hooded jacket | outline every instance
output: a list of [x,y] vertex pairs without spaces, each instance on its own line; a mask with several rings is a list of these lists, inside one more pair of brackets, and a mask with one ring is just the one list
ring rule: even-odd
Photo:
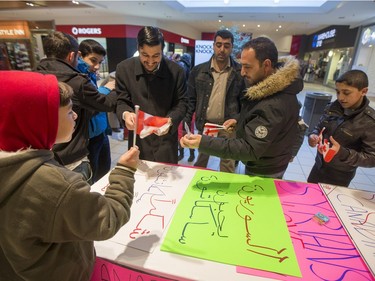
[[287,57],[280,61],[282,66],[277,69],[275,73],[254,85],[248,88],[242,102],[240,115],[237,126],[237,139],[224,139],[214,138],[203,135],[200,144],[199,151],[205,153],[227,159],[237,159],[242,161],[246,166],[246,173],[266,176],[285,171],[291,158],[292,148],[297,136],[297,128],[299,112],[299,107],[296,95],[303,89],[303,82],[299,74],[299,63],[294,57]]
[[52,58],[46,58],[41,61],[37,68],[37,71],[55,75],[59,81],[65,82],[73,88],[74,94],[72,99],[73,103],[73,110],[77,113],[78,117],[76,121],[76,129],[70,142],[63,144],[54,145],[53,149],[63,164],[66,165],[73,163],[82,159],[89,154],[87,149],[89,137],[89,123],[91,118],[95,112],[110,112],[116,109],[117,95],[115,91],[113,91],[107,95],[99,93],[97,89],[86,75],[81,73],[63,60]]
[[67,169],[54,160],[54,155],[51,148],[56,139],[58,123],[59,93],[55,76],[29,72],[8,71],[0,73],[0,94],[2,102],[0,106],[0,173],[1,177],[0,208],[0,281],[37,280],[52,280],[56,281],[89,280],[95,260],[93,241],[108,239],[114,235],[129,219],[133,195],[134,173],[130,168],[116,166],[109,178],[110,184],[107,188],[104,196],[90,191],[90,187],[81,175]]

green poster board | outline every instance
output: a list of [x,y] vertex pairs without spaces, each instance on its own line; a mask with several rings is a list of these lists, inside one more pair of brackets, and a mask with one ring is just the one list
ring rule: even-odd
[[161,250],[218,262],[249,267],[264,270],[295,276],[301,276],[298,264],[277,192],[273,180],[263,178],[204,170],[198,170],[191,182],[177,208],[161,248]]

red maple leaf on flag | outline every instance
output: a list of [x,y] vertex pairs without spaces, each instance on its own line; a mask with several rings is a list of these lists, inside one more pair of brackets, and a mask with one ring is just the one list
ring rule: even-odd
[[164,117],[154,116],[143,111],[139,110],[138,111],[137,129],[136,133],[141,137],[139,138],[144,138],[150,135],[157,132],[161,132],[165,130],[170,126],[169,119],[170,118]]

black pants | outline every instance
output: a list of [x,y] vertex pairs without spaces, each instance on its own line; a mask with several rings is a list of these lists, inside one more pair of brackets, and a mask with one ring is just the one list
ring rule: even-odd
[[320,168],[315,164],[312,169],[307,180],[308,182],[313,183],[324,183],[328,184],[348,187],[352,179],[354,178],[356,171],[341,171],[327,167],[328,166],[323,166]]

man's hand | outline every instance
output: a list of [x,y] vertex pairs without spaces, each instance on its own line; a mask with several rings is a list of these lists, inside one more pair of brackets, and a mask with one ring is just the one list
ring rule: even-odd
[[195,135],[191,134],[190,136],[186,135],[184,136],[180,139],[180,143],[183,148],[190,148],[192,149],[199,148],[199,147],[201,140],[202,136],[197,134],[198,135]]
[[123,120],[125,121],[125,125],[128,130],[134,130],[135,128],[135,124],[136,114],[132,112],[125,111],[122,116],[123,116]]
[[160,136],[166,135],[169,131],[172,126],[172,122],[171,118],[169,118],[168,123],[164,125],[160,128],[154,132],[155,135]]

